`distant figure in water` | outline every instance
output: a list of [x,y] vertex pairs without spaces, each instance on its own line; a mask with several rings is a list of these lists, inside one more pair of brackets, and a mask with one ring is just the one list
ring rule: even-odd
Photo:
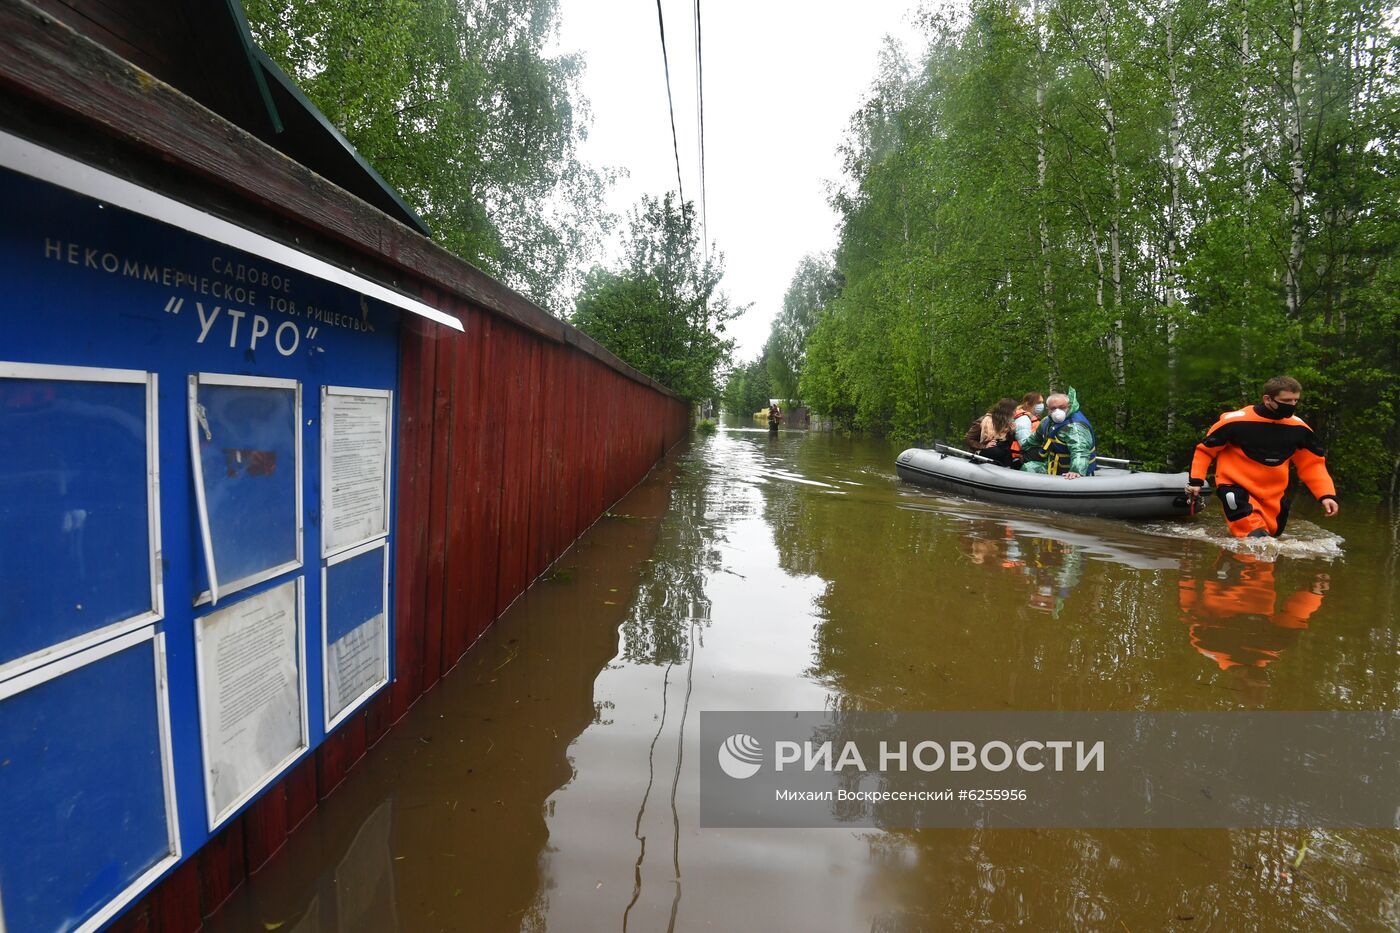
[[782,418],[780,406],[775,402],[770,404],[768,415],[768,424],[770,434],[776,434],[778,430]]
[[1328,518],[1339,512],[1334,483],[1326,467],[1325,453],[1308,425],[1294,413],[1303,393],[1300,382],[1289,376],[1277,376],[1264,383],[1261,403],[1222,414],[1196,449],[1185,493],[1194,500],[1199,494],[1212,463],[1215,467],[1216,488],[1231,533],[1237,537],[1279,537],[1286,525],[1292,500],[1285,497],[1289,482],[1289,462],[1297,465],[1299,477],[1321,504]]

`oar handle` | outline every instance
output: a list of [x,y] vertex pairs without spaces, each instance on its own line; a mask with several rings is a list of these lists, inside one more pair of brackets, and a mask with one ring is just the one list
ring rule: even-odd
[[934,449],[945,456],[952,455],[969,460],[973,462],[990,463],[995,464],[995,461],[975,453],[962,450],[945,444],[935,443]]

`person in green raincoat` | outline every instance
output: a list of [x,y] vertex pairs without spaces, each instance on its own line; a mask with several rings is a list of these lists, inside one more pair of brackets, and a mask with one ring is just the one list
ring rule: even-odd
[[1046,414],[1035,431],[1021,447],[1024,460],[1022,471],[1060,476],[1069,479],[1095,475],[1096,469],[1096,437],[1091,423],[1080,409],[1075,390],[1071,387],[1067,393],[1053,393],[1046,400]]

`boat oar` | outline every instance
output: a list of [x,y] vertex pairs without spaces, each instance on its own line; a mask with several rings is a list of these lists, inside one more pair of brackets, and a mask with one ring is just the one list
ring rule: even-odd
[[945,456],[951,455],[977,463],[987,463],[996,465],[996,461],[990,459],[980,455],[943,444],[935,443],[934,449]]
[[[972,462],[987,463],[1000,465],[995,461],[978,454],[962,450],[945,444],[935,443],[934,449],[945,456],[951,455],[966,459]],[[1101,463],[1113,465],[1120,465],[1126,467],[1143,465],[1143,461],[1135,459],[1116,458],[1097,456],[1096,460]]]

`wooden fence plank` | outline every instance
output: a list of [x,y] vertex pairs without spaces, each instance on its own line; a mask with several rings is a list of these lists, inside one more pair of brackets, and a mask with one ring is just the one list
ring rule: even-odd
[[426,514],[420,514],[420,521],[427,525],[426,579],[422,629],[421,692],[425,692],[437,683],[442,671],[443,610],[445,597],[448,525],[450,520],[450,481],[453,450],[453,412],[457,365],[460,357],[460,335],[443,333],[437,337],[431,429],[431,453]]
[[408,329],[402,334],[399,419],[399,457],[398,504],[395,529],[396,553],[394,576],[397,582],[394,617],[395,681],[392,687],[392,713],[396,721],[422,693],[422,636],[426,581],[427,511],[429,504],[430,474],[432,442],[436,328]]
[[246,875],[244,822],[240,816],[228,823],[200,849],[197,855],[201,885],[200,901],[204,918],[212,915],[245,880]]
[[151,928],[158,933],[193,933],[202,927],[200,862],[198,858],[192,857],[175,868],[150,895]]
[[284,844],[288,834],[286,785],[284,781],[270,788],[250,806],[245,815],[246,834],[245,849],[248,873],[257,872]]
[[316,757],[314,753],[304,757],[284,780],[287,827],[289,833],[295,830],[316,807],[318,799]]

